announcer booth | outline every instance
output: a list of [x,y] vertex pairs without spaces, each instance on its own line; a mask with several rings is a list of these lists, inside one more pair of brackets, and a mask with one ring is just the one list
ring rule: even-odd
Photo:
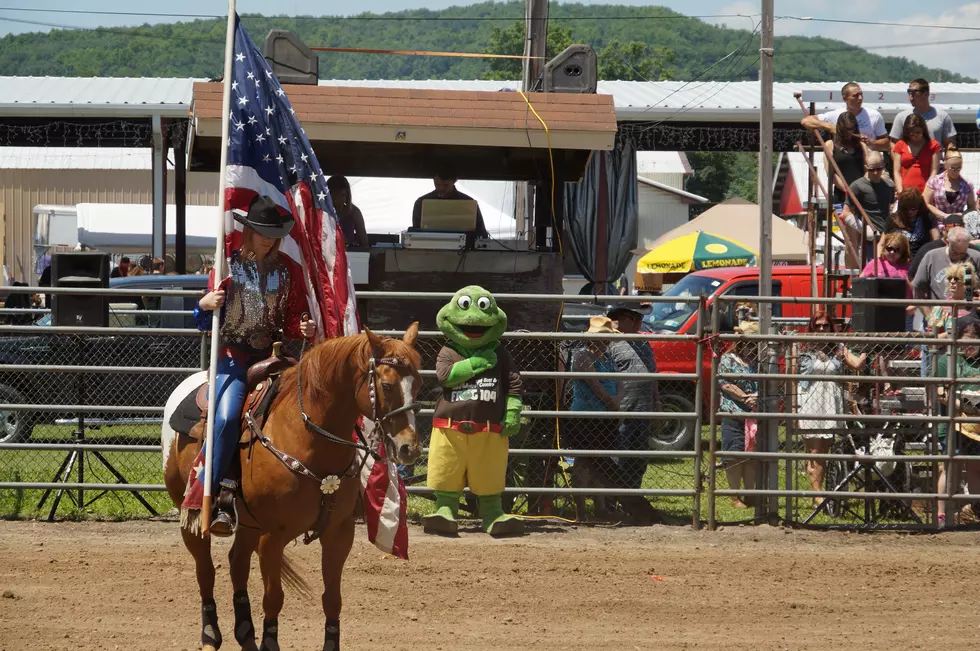
[[[412,177],[431,181],[439,170],[451,169],[463,181],[530,181],[534,207],[524,224],[518,219],[512,232],[530,237],[494,237],[467,242],[448,242],[426,233],[371,235],[368,249],[348,250],[356,288],[379,291],[452,292],[469,284],[479,284],[495,292],[562,294],[563,261],[554,233],[562,231],[563,183],[581,179],[592,152],[613,149],[617,127],[612,96],[589,93],[530,93],[504,92],[327,86],[291,84],[284,87],[327,176],[372,177],[373,194],[397,196],[401,212],[419,196],[398,196],[401,178]],[[190,160],[192,170],[217,170],[220,161],[222,82],[196,83],[193,90]],[[360,301],[361,318],[376,328],[401,327],[415,319],[425,328],[433,328],[440,301]],[[547,331],[553,329],[558,315],[536,306],[512,305],[511,327]]]

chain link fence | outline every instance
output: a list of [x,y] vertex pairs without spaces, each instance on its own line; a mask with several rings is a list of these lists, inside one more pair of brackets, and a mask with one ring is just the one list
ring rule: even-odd
[[[520,300],[560,303],[562,317],[552,332],[507,332],[502,341],[522,371],[525,407],[522,431],[511,438],[506,497],[511,512],[578,521],[708,523],[778,521],[816,527],[929,529],[970,525],[975,519],[973,502],[980,491],[980,385],[976,336],[960,337],[951,326],[945,332],[851,333],[850,314],[873,303],[859,299],[795,300],[782,304],[769,335],[735,333],[739,321],[751,321],[761,298],[651,298],[660,331],[634,334],[585,334],[591,316],[605,314],[615,296],[568,304],[569,297],[523,296]],[[161,407],[177,385],[206,362],[209,339],[192,329],[155,327],[153,321],[132,319],[108,328],[68,328],[30,324],[0,326],[0,517],[140,517],[172,508],[162,486],[159,445]],[[428,443],[432,408],[442,391],[435,378],[435,360],[445,338],[431,330],[421,332],[417,345],[423,360],[421,436]],[[410,510],[418,516],[430,511],[425,455],[413,466],[400,469],[410,492]],[[824,308],[834,328],[807,332],[811,313]],[[363,293],[360,298],[414,300],[413,295]],[[961,305],[961,323],[966,324],[974,308]],[[509,296],[498,297],[505,311]]]

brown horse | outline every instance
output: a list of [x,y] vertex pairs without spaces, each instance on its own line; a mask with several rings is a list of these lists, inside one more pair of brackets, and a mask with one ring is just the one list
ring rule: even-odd
[[[285,545],[307,531],[320,533],[323,584],[322,607],[326,618],[324,651],[338,651],[342,569],[353,543],[355,510],[360,486],[356,449],[324,436],[323,429],[351,443],[359,416],[377,419],[374,431],[383,438],[390,457],[407,464],[415,461],[421,452],[413,407],[421,382],[419,374],[420,358],[414,347],[418,331],[418,323],[409,327],[402,340],[383,339],[372,333],[328,340],[310,349],[298,365],[286,371],[261,431],[280,456],[254,441],[240,449],[242,497],[238,503],[239,525],[229,556],[235,618],[234,637],[243,649],[256,649],[247,588],[252,554],[257,551],[264,585],[262,651],[278,651],[278,617],[283,604],[283,581],[303,592],[307,585],[282,555]],[[221,644],[213,592],[215,573],[210,551],[210,539],[181,529],[184,543],[194,557],[202,604],[202,646],[205,651],[216,650]],[[182,504],[189,473],[202,444],[204,420],[189,435],[165,435],[163,443],[166,487],[175,505]],[[330,495],[321,490],[320,478],[340,477],[340,487]],[[310,421],[304,424],[298,399],[301,381],[303,407]]]

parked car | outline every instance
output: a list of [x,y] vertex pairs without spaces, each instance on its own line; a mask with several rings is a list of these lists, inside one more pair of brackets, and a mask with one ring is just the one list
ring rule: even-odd
[[[36,323],[39,335],[18,334],[0,337],[0,364],[43,366],[53,365],[132,366],[189,368],[201,366],[201,342],[200,337],[136,335],[71,335],[53,336],[40,333],[51,324],[51,315],[47,314]],[[0,376],[0,403],[23,404],[134,406],[162,406],[171,392],[183,378],[185,374],[85,373],[38,371],[1,371]],[[179,313],[193,310],[198,299],[193,297],[133,297],[110,298],[110,327],[194,328],[193,316]],[[52,423],[59,419],[73,418],[73,414],[64,412],[0,410],[0,442],[23,442],[30,438],[35,425]],[[110,289],[185,290],[204,291],[208,277],[201,275],[151,275],[110,279]],[[145,414],[85,415],[91,423],[106,424],[133,418],[146,418]],[[119,311],[134,309],[174,311],[173,315],[123,314]]]
[[[759,296],[759,269],[755,267],[734,267],[701,271],[690,273],[666,292],[665,296],[688,297],[706,295],[709,314],[717,298],[721,296]],[[644,322],[651,332],[666,334],[695,334],[697,327],[697,304],[692,302],[657,302]],[[696,343],[692,341],[678,341],[652,340],[652,345],[659,373],[696,373]],[[811,268],[807,266],[775,266],[772,270],[772,292],[774,296],[789,297],[811,297]],[[660,381],[660,393],[665,411],[694,412],[696,383],[689,381]],[[674,450],[692,449],[696,424],[692,421],[673,420],[670,427],[662,428],[651,443],[653,449]],[[702,405],[703,420],[707,424],[711,390],[710,377],[711,355],[704,355],[701,369]],[[808,318],[811,313],[809,304],[773,303],[772,317]],[[736,323],[735,302],[724,303],[720,319],[720,333],[731,333]],[[816,267],[817,287],[823,289],[823,267]],[[710,326],[709,318],[704,325],[706,331]]]

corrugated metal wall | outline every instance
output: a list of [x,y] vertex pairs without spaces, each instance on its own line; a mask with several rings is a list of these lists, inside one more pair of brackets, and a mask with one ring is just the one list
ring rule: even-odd
[[[689,206],[677,196],[650,186],[639,184],[638,191],[638,226],[637,249],[648,249],[657,238],[688,221]],[[627,276],[632,284],[639,255],[634,255],[626,271]],[[648,178],[659,177],[654,180],[666,183],[665,178],[669,178],[673,175],[643,175]]]
[[[40,204],[71,205],[82,203],[122,203],[145,204],[152,203],[150,170],[18,170],[0,169],[0,201],[4,214],[4,260],[13,279],[22,280],[33,271],[33,207]],[[217,205],[218,178],[216,173],[189,173],[187,181],[187,205]],[[168,174],[168,203],[174,203],[174,172]]]

